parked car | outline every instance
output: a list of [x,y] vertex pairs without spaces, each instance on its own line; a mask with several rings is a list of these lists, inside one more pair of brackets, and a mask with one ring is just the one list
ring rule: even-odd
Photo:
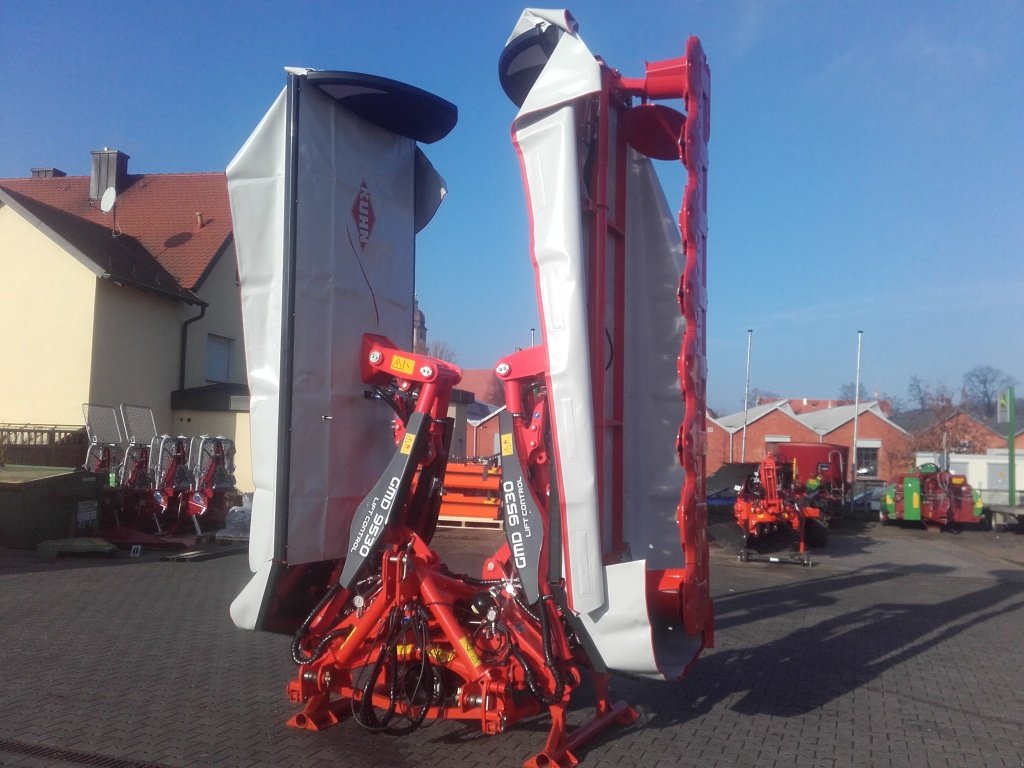
[[873,516],[878,516],[881,511],[882,503],[886,490],[886,486],[880,486],[860,493],[853,498],[851,504],[851,511],[854,513],[867,513]]

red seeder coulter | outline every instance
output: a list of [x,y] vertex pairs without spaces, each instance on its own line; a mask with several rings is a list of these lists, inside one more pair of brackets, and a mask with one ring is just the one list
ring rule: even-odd
[[151,409],[145,406],[121,404],[120,414],[111,406],[84,404],[83,411],[90,440],[84,468],[103,477],[98,524],[99,534],[115,543],[158,543],[156,536],[168,541],[182,533],[181,526],[190,522],[196,536],[223,526],[227,511],[241,500],[234,483],[234,443],[230,438],[205,436],[194,437],[158,435]]

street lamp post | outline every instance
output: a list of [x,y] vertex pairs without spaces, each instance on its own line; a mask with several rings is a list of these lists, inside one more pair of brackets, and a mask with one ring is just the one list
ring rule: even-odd
[[741,462],[745,462],[745,454],[749,392],[749,381],[752,329],[748,329],[748,339],[746,357],[745,390],[744,388],[744,412],[741,445]]
[[858,466],[857,457],[858,421],[861,361],[862,330],[857,330],[857,355],[856,364],[855,395],[853,429],[853,444],[852,448],[853,458],[852,464],[853,476],[850,483],[855,483],[857,479]]

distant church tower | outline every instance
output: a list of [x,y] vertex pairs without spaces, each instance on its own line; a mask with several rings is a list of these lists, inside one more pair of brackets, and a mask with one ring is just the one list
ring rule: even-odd
[[425,354],[427,349],[427,327],[425,321],[425,315],[420,309],[418,303],[418,298],[414,298],[413,329],[413,352],[419,354]]

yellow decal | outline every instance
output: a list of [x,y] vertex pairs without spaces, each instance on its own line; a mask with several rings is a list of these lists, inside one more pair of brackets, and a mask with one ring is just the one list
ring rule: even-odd
[[501,434],[501,452],[502,456],[510,456],[514,454],[513,437],[511,433],[506,434]]
[[391,360],[390,367],[391,370],[406,374],[412,374],[415,368],[415,364],[413,360],[399,355],[394,355]]
[[458,640],[459,642],[469,657],[474,666],[478,667],[481,666],[481,661],[474,648],[471,641],[468,636],[464,636]]
[[428,647],[427,652],[428,657],[434,662],[438,664],[448,664],[457,656],[453,650],[444,648],[434,645]]
[[413,644],[400,644],[395,646],[395,650],[396,656],[399,661],[407,661],[415,658],[415,650],[417,646]]
[[400,449],[400,453],[406,455],[410,454],[415,438],[414,433],[407,432],[404,437]]

